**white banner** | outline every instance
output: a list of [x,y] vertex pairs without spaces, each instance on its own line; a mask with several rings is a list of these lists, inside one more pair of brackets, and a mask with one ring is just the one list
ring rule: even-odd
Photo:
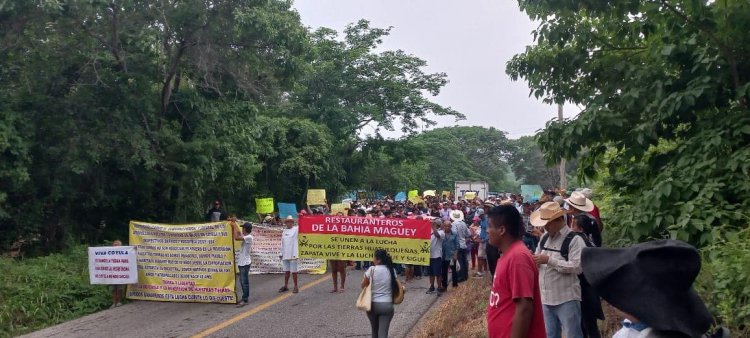
[[88,247],[88,253],[90,284],[133,284],[138,282],[137,266],[136,251],[134,246],[115,246],[111,247]]
[[[272,227],[259,225],[254,223],[252,231],[253,241],[251,252],[251,261],[250,274],[266,274],[283,273],[282,263],[280,259],[281,251],[281,242],[283,227]],[[298,269],[299,273],[317,274],[322,274],[326,272],[326,264],[325,260],[319,259],[300,259],[298,263]],[[239,249],[242,242],[235,240],[235,254],[239,254]]]

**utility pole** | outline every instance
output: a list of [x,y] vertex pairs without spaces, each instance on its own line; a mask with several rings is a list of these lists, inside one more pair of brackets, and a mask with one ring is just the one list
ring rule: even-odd
[[[560,181],[560,186],[559,188],[564,191],[568,190],[567,189],[567,180],[565,166],[566,166],[566,162],[564,158],[561,158],[560,163],[559,169]],[[563,104],[559,102],[558,107],[558,117],[561,124],[563,121]]]

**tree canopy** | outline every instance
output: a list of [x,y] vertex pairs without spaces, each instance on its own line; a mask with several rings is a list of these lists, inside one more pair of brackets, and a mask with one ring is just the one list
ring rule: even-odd
[[750,5],[745,1],[582,1],[520,0],[520,8],[540,23],[534,32],[535,44],[508,62],[506,71],[514,78],[525,78],[535,96],[551,103],[571,102],[584,107],[579,116],[562,122],[551,121],[537,137],[550,162],[561,158],[579,158],[579,171],[582,177],[600,177],[612,194],[614,207],[608,216],[618,224],[623,238],[634,240],[668,237],[685,240],[701,246],[748,225],[747,210],[750,204],[750,115],[748,109],[750,94]]
[[[515,145],[500,130],[477,127],[450,127],[418,134],[416,126],[433,127],[436,115],[463,119],[463,114],[431,101],[447,83],[447,74],[425,72],[426,61],[401,50],[378,50],[391,28],[372,27],[364,20],[351,24],[341,33],[324,28],[313,31],[303,26],[288,0],[163,1],[78,1],[4,2],[0,9],[0,247],[21,239],[39,239],[45,251],[57,251],[71,241],[97,243],[103,239],[127,236],[127,221],[137,219],[158,222],[199,222],[212,200],[221,200],[229,211],[246,216],[254,212],[253,198],[271,196],[278,200],[301,203],[308,188],[325,188],[332,197],[353,189],[379,190],[389,193],[406,189],[447,189],[458,179],[484,179],[499,190],[513,190],[515,184],[508,162]],[[385,140],[379,131],[400,129],[407,136],[398,140]],[[376,128],[374,136],[359,133],[364,125]]]

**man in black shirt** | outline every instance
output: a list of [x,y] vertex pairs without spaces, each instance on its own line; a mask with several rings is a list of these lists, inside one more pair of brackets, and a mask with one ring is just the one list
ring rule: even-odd
[[215,222],[220,221],[227,220],[227,213],[222,210],[221,209],[221,204],[218,200],[216,201],[215,201],[212,208],[208,210],[206,217],[206,220],[210,222]]

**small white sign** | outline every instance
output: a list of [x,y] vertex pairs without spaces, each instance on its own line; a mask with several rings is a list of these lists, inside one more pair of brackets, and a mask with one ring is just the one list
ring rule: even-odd
[[115,246],[111,247],[88,247],[90,284],[133,284],[138,282],[136,251],[134,246]]

